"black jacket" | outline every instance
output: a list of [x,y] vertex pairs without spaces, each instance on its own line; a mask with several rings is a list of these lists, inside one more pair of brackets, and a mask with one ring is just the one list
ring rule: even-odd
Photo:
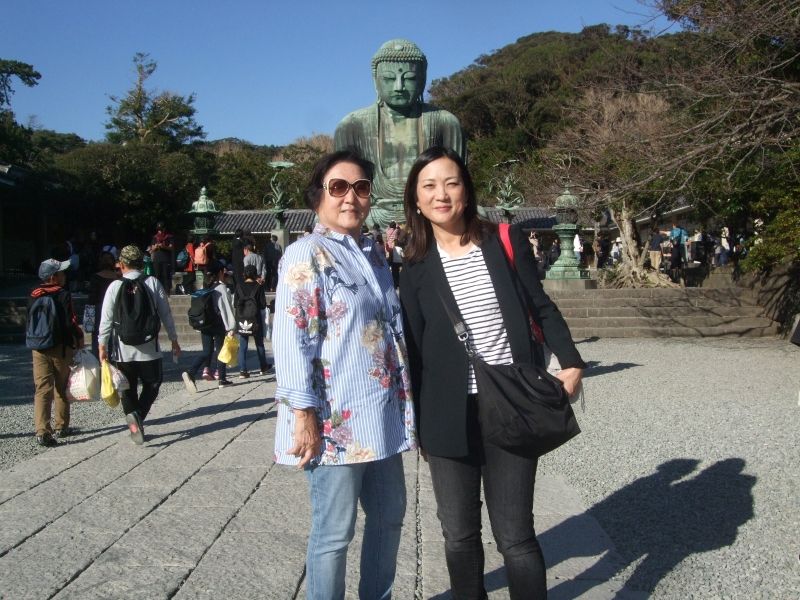
[[[418,431],[421,446],[432,455],[455,457],[468,455],[467,422],[468,361],[463,344],[458,340],[440,299],[439,293],[457,315],[458,310],[447,280],[435,243],[423,260],[412,264],[406,263],[400,277],[400,292],[410,364],[410,373],[417,417]],[[518,278],[514,276],[506,259],[498,235],[492,235],[484,241],[481,247],[500,307],[515,363],[541,363],[541,347],[532,339],[526,310],[522,303],[524,298],[543,331],[546,343],[559,359],[563,368],[586,366],[573,342],[567,325],[558,309],[543,290],[527,239],[517,227],[512,227],[510,233]]]

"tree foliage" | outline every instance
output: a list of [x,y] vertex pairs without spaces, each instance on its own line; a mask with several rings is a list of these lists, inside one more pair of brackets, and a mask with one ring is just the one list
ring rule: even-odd
[[215,203],[220,210],[235,209],[263,209],[270,179],[275,171],[268,165],[274,156],[275,149],[239,143],[239,145],[230,149],[217,158],[216,169],[217,177],[211,189]]
[[38,84],[41,74],[34,69],[32,65],[14,60],[0,59],[0,110],[10,107],[10,98],[14,91],[11,85],[12,77],[15,77],[28,87],[32,87]]
[[157,69],[157,63],[145,53],[137,53],[133,59],[136,75],[135,86],[122,97],[111,96],[112,104],[107,107],[108,121],[105,126],[108,131],[106,137],[109,142],[114,143],[136,142],[162,145],[173,148],[201,139],[205,137],[202,127],[195,121],[194,94],[183,96],[171,92],[151,90],[144,87],[147,81]]
[[[548,32],[528,36],[489,55],[479,57],[472,66],[448,78],[433,82],[432,100],[458,115],[470,135],[470,166],[479,189],[485,194],[494,173],[491,165],[518,158],[521,188],[528,203],[551,206],[558,184],[569,178],[578,188],[589,212],[607,207],[624,235],[626,219],[646,215],[679,200],[694,202],[699,218],[730,226],[739,233],[751,234],[754,217],[766,222],[755,257],[777,257],[779,252],[767,251],[773,243],[785,245],[771,223],[793,224],[793,214],[779,198],[796,198],[798,173],[786,158],[800,137],[800,4],[791,0],[646,0],[642,3],[678,23],[679,32],[654,36],[640,29],[602,25],[588,27],[578,34]],[[643,258],[638,251],[623,255],[628,270],[637,271]],[[762,183],[768,173],[775,193],[770,193]]]
[[162,219],[176,229],[186,221],[185,213],[190,205],[190,199],[196,196],[202,184],[195,163],[187,153],[169,151],[159,146],[150,144],[131,144],[124,146],[98,142],[58,156],[56,163],[62,175],[62,183],[81,199],[84,226],[90,229],[103,229],[112,226],[117,234],[134,234],[142,239],[153,230],[154,223]]

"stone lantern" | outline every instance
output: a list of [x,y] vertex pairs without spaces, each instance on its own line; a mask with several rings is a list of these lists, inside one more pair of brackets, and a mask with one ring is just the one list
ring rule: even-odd
[[[191,210],[186,213],[193,216],[193,228],[189,231],[198,239],[203,236],[214,236],[219,233],[215,226],[216,216],[223,213],[217,209],[214,202],[208,198],[206,187],[201,187],[200,196],[198,200],[193,202]],[[196,285],[199,290],[203,288],[204,275],[202,271],[196,271]]]
[[194,227],[189,231],[196,236],[211,235],[217,235],[218,233],[215,227],[216,216],[223,213],[217,209],[214,202],[208,198],[206,187],[201,187],[200,196],[198,200],[192,203],[192,207],[188,214],[193,215],[194,219],[193,223]]
[[557,224],[553,226],[553,230],[559,238],[561,251],[558,259],[550,267],[547,273],[545,283],[549,282],[548,288],[585,288],[594,287],[597,283],[590,281],[588,269],[582,268],[579,259],[574,250],[574,239],[579,230],[578,222],[578,199],[566,186],[563,192],[556,200],[555,207]]

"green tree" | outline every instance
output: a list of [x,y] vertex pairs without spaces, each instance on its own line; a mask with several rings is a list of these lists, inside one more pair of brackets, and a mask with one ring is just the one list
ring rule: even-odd
[[10,97],[15,92],[11,86],[11,78],[15,77],[28,87],[32,87],[38,84],[41,74],[34,69],[32,65],[14,60],[0,59],[0,109],[6,108],[10,106]]
[[129,144],[125,146],[98,142],[56,157],[56,164],[62,175],[62,184],[71,191],[72,196],[81,199],[83,220],[86,228],[107,230],[109,226],[115,229],[112,235],[118,240],[132,237],[139,243],[146,242],[156,221],[165,220],[174,231],[188,223],[185,214],[202,185],[196,164],[188,154],[183,152],[171,152],[157,145],[147,144]]
[[32,133],[30,129],[20,125],[16,122],[13,111],[7,110],[0,110],[0,160],[11,163],[23,166],[27,166],[31,157],[33,147],[31,140]]
[[214,201],[221,210],[235,209],[263,209],[266,195],[269,189],[269,182],[274,171],[269,165],[275,152],[273,148],[256,146],[241,143],[224,152],[217,160],[217,177],[211,189]]
[[107,141],[114,143],[137,142],[163,145],[173,149],[205,137],[202,127],[193,119],[196,112],[194,107],[195,95],[183,96],[166,91],[160,92],[146,88],[145,84],[157,68],[157,63],[145,53],[137,53],[133,59],[136,75],[136,84],[123,97],[111,96],[112,104],[105,109],[110,118],[105,126],[108,131],[106,135]]

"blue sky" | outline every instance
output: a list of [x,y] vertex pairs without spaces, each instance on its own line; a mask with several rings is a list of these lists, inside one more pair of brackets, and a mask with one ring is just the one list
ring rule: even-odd
[[134,83],[133,54],[146,51],[159,65],[148,85],[184,95],[196,93],[197,119],[211,140],[234,136],[258,144],[287,144],[301,136],[332,132],[343,115],[375,100],[369,61],[379,46],[388,39],[402,36],[418,43],[429,59],[428,81],[453,74],[478,58],[531,33],[552,30],[574,32],[598,23],[654,26],[645,8],[635,0],[490,1],[456,0],[405,0],[396,3],[383,0],[246,0],[225,2],[206,0],[3,0],[4,30],[0,43],[0,58],[29,62],[43,75],[38,86],[28,89],[15,80],[11,104],[19,122],[27,125],[33,116],[38,126],[62,132],[73,132],[88,140],[103,139],[109,95],[122,95]]

